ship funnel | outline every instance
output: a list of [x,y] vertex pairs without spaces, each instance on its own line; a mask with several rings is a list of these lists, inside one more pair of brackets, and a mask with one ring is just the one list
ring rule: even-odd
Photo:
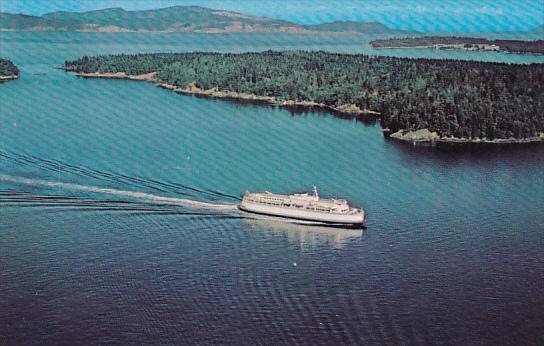
[[313,185],[312,192],[313,195],[316,199],[317,201],[319,198],[317,188],[315,185]]

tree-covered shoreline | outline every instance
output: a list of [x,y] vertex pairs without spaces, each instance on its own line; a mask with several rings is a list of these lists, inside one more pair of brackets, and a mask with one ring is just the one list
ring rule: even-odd
[[370,43],[373,48],[427,48],[450,49],[476,50],[493,51],[501,51],[511,53],[517,53],[544,54],[544,40],[490,40],[485,38],[446,36],[423,36],[419,37],[409,37],[384,39],[371,41]]
[[544,64],[518,65],[469,61],[418,59],[300,51],[278,52],[268,51],[256,53],[166,53],[85,57],[64,63],[66,70],[81,73],[123,73],[134,75],[156,72],[156,81],[181,88],[191,85],[201,90],[217,90],[256,95],[282,101],[307,102],[326,105],[332,108],[353,105],[358,109],[375,111],[381,113],[381,125],[392,132],[427,129],[443,137],[492,140],[513,138],[522,139],[540,136],[544,131]]
[[19,70],[14,63],[9,60],[1,58],[0,59],[0,81],[3,80],[9,80],[18,78],[19,76],[20,71]]

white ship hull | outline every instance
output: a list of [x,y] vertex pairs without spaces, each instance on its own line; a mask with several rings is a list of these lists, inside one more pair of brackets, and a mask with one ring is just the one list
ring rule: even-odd
[[364,224],[365,220],[365,215],[363,209],[352,209],[349,213],[339,214],[293,207],[288,207],[269,205],[264,205],[260,203],[254,203],[244,200],[239,206],[240,210],[253,213],[307,221],[314,221],[328,224],[341,225],[347,226],[351,225],[355,226]]

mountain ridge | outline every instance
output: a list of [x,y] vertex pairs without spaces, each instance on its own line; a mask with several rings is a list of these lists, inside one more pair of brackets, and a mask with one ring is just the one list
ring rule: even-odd
[[410,35],[419,33],[414,31],[396,30],[377,22],[337,21],[314,25],[304,25],[285,20],[254,16],[232,11],[211,9],[198,6],[174,6],[157,9],[130,11],[118,7],[82,12],[57,11],[38,16],[0,12],[0,31],[69,31],[92,32],[187,32],[210,33],[239,33],[262,32],[310,33],[349,33],[372,34],[399,34]]

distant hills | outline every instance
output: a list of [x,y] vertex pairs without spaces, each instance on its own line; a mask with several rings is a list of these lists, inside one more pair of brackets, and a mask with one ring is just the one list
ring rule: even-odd
[[217,10],[196,6],[176,6],[166,8],[136,11],[127,11],[121,8],[113,8],[84,12],[66,12],[62,11],[50,13],[40,16],[33,16],[21,14],[0,13],[0,31],[69,31],[92,32],[180,32],[223,33],[277,32],[300,33],[346,33],[411,35],[420,34],[416,32],[391,29],[380,23],[365,23],[353,21],[338,21],[316,25],[301,25],[289,21],[245,15],[240,13],[221,10]]

